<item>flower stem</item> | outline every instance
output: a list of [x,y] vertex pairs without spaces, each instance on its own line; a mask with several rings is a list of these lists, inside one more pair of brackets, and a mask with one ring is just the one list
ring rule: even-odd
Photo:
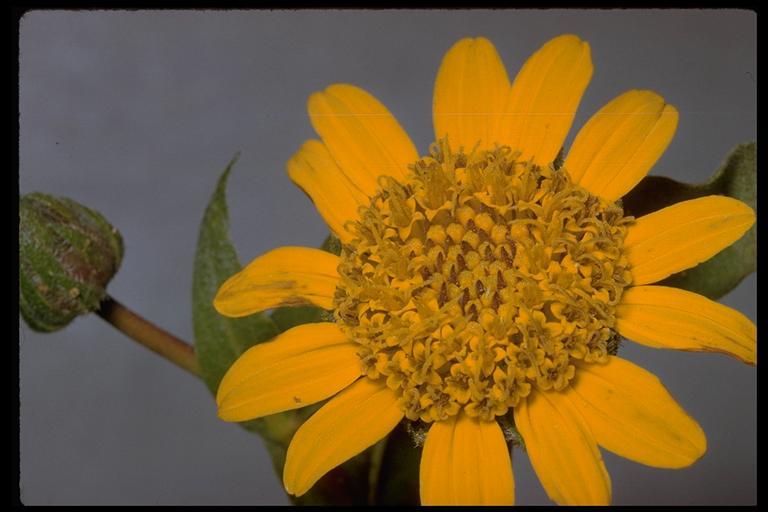
[[388,436],[386,436],[373,447],[370,456],[369,477],[369,482],[368,505],[375,505],[376,503],[378,483],[386,447]]
[[199,376],[200,372],[194,350],[192,346],[180,339],[152,324],[111,297],[107,296],[101,303],[99,308],[96,312],[99,316],[129,337],[194,375]]

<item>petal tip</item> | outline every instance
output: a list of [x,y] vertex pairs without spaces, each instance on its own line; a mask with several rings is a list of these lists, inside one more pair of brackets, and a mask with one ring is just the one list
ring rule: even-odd
[[302,164],[305,160],[308,153],[312,154],[316,153],[322,149],[322,142],[315,139],[308,139],[293,153],[287,161],[285,167],[287,174],[292,181],[296,182],[297,176],[301,173],[303,168]]
[[466,37],[459,40],[453,44],[444,56],[443,63],[445,63],[448,56],[453,56],[459,53],[479,52],[498,56],[498,52],[493,42],[489,39],[483,36],[477,36],[473,37]]
[[215,397],[215,401],[220,413],[222,406],[225,397],[231,390],[226,387],[224,379],[220,383]]
[[682,459],[679,464],[667,466],[671,469],[679,469],[691,466],[699,460],[706,454],[707,448],[707,440],[706,435],[700,425],[695,421],[691,417],[692,427],[686,439],[688,441],[689,451],[686,458]]
[[664,115],[678,117],[678,110],[672,105],[667,103],[664,97],[656,91],[649,89],[630,89],[613,100],[609,104],[615,102],[620,102],[637,112],[643,112],[654,113],[660,116]]
[[224,383],[224,385],[220,385],[216,395],[217,411],[217,416],[220,420],[228,422],[239,422],[251,420],[258,418],[259,416],[244,414],[241,408],[239,413],[238,411],[241,400],[233,400],[232,397],[235,387],[230,383]]
[[586,66],[585,64],[586,71],[583,79],[588,84],[592,77],[594,73],[594,66],[591,55],[591,47],[587,41],[581,41],[581,53],[583,54],[586,61]]
[[222,284],[212,302],[214,309],[221,315],[229,317],[233,317],[228,307],[229,285],[228,287],[229,279],[226,282]]
[[567,33],[556,36],[550,40],[550,43],[555,42],[559,42],[562,44],[566,43],[571,44],[575,44],[581,42],[581,38],[575,34],[571,33]]
[[470,46],[474,45],[476,39],[480,39],[481,38],[469,37],[464,37],[453,44],[450,48],[447,53],[450,53],[459,49]]
[[220,420],[228,422],[235,422],[246,421],[254,418],[241,418],[236,415],[232,413],[232,408],[227,406],[223,401],[222,403],[218,405],[217,416]]
[[660,114],[660,118],[670,124],[670,129],[672,133],[670,137],[670,143],[678,126],[679,120],[679,113],[676,107],[670,104],[665,103],[663,109]]
[[745,231],[754,225],[756,221],[756,212],[751,206],[744,202],[737,199],[726,196],[720,196],[732,201],[732,206],[734,210],[734,215],[743,216],[745,221],[748,225],[746,226]]
[[313,117],[313,111],[317,110],[317,108],[323,100],[323,96],[325,91],[315,91],[308,96],[307,103],[307,110],[309,114],[310,118]]
[[586,47],[587,51],[590,49],[589,44],[578,36],[574,34],[570,33],[566,33],[555,37],[549,40],[545,45],[555,45],[560,46],[564,48],[571,47]]
[[694,460],[694,462],[698,460],[704,456],[707,450],[708,444],[707,440],[706,435],[702,428],[699,426],[698,430],[699,432],[699,438],[700,438],[698,443],[696,443],[697,447],[697,454]]
[[287,465],[285,468],[284,466],[283,479],[283,486],[287,494],[297,496],[296,492],[295,494],[295,489],[292,483],[288,477],[288,472],[286,471]]
[[474,38],[468,38],[471,44],[477,48],[482,48],[490,50],[496,53],[496,48],[491,40],[483,36],[478,36]]
[[325,88],[324,93],[330,95],[335,96],[347,94],[351,93],[364,94],[368,96],[367,92],[361,88],[355,85],[347,83],[333,83]]
[[330,84],[325,89],[311,93],[307,100],[307,109],[310,119],[320,116],[333,115],[326,112],[329,108],[328,103],[335,96],[334,92],[340,91],[338,87],[346,84]]
[[296,482],[289,481],[285,477],[285,472],[284,474],[283,485],[287,494],[291,495],[297,498],[302,496],[308,492],[312,487],[312,485],[308,486],[305,485],[301,486]]

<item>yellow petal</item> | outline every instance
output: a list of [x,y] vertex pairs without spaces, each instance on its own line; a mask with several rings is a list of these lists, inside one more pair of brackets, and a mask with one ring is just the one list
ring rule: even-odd
[[499,142],[498,126],[501,121],[509,91],[510,85],[505,68],[493,44],[485,38],[463,38],[449,50],[444,57],[436,79],[433,100],[433,118],[436,140],[448,137],[452,148],[457,149],[462,145],[467,153],[480,141],[483,148],[492,148],[495,142]]
[[655,348],[666,348],[691,351],[721,352],[735,357],[746,363],[754,365],[756,360],[756,326],[746,317],[737,311],[692,292],[663,286],[642,286],[626,289],[616,310],[616,328],[621,335],[636,342]]
[[420,492],[422,505],[514,505],[514,483],[510,455],[502,432],[496,421],[484,421],[461,414],[444,421],[434,423],[428,432],[422,454],[420,468]]
[[578,369],[578,378],[569,394],[589,425],[596,440],[604,448],[621,456],[646,465],[665,468],[680,468],[690,465],[702,456],[706,450],[706,438],[700,426],[677,403],[655,375],[621,358],[609,356],[608,363],[583,365]]
[[407,166],[414,163],[419,156],[409,137],[389,111],[378,100],[360,88],[345,84],[333,84],[324,91],[311,94],[308,103],[309,116],[313,126],[346,176],[352,179],[363,192],[369,196],[375,195],[377,187],[377,177],[384,174],[403,181],[408,171]]
[[318,249],[298,247],[282,247],[271,251],[255,259],[242,270],[223,283],[214,300],[214,306],[220,314],[232,317],[244,316],[275,307],[311,304],[327,309],[332,308],[332,300],[339,278],[337,269],[340,260],[337,256]]
[[299,408],[326,399],[347,386],[362,375],[361,363],[357,353],[359,346],[351,342],[335,323],[309,323],[289,329],[271,341],[254,346],[241,355],[225,375],[220,384],[217,395],[218,416],[225,421],[244,421],[287,410]]
[[755,213],[749,206],[737,200],[722,196],[708,196],[678,203],[639,218],[628,230],[624,244],[627,250],[634,284],[639,285],[656,282],[672,274],[694,266],[710,258],[739,239],[755,222]]
[[322,143],[316,140],[308,140],[290,159],[287,164],[287,169],[290,179],[295,183],[310,197],[326,223],[343,242],[347,242],[353,237],[344,227],[345,222],[359,218],[357,211],[358,207],[369,203],[369,198],[355,185],[353,181],[344,174],[326,148]]
[[573,35],[562,35],[549,41],[530,57],[518,74],[512,86],[507,105],[504,126],[500,129],[502,142],[522,152],[521,159],[526,160],[532,158],[535,164],[546,165],[554,160],[561,148],[571,126],[580,101],[592,75],[593,69],[589,44]]
[[596,195],[612,201],[621,197],[634,187],[649,171],[666,149],[672,139],[678,123],[678,112],[673,106],[665,104],[664,99],[653,91],[631,90],[612,100],[591,118],[576,136],[564,165],[574,181]]
[[535,471],[549,497],[558,504],[571,505],[594,505],[609,504],[611,500],[611,488],[610,479],[590,428],[580,413],[565,393],[555,392],[536,392],[514,409],[515,425],[525,441],[526,450]]
[[398,396],[383,384],[365,378],[357,381],[332,399],[321,408],[298,429],[291,442],[287,452],[283,478],[284,487],[288,493],[299,496],[305,493],[327,472],[376,443],[390,432],[403,417],[403,412],[397,404]]

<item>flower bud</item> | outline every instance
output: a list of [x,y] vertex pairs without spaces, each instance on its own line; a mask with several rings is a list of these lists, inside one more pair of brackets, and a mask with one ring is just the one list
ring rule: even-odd
[[106,286],[119,268],[123,254],[123,244],[121,235],[102,215],[69,199],[40,193],[31,193],[21,197],[19,212],[19,258],[20,311],[29,328],[39,331],[50,332],[63,328],[77,316],[95,311],[106,294]]

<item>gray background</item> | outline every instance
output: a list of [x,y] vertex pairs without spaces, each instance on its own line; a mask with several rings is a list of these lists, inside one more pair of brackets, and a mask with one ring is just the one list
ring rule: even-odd
[[[424,153],[432,139],[431,110],[433,81],[443,53],[460,37],[483,35],[494,41],[512,77],[528,55],[553,36],[571,31],[591,43],[595,71],[568,141],[593,111],[629,88],[653,88],[680,110],[680,122],[674,142],[652,172],[690,181],[703,181],[735,144],[756,137],[756,14],[746,11],[403,11],[33,12],[22,18],[20,47],[20,192],[40,191],[68,196],[102,212],[122,232],[127,246],[123,266],[109,288],[113,296],[185,339],[192,340],[190,297],[192,265],[199,221],[218,175],[235,151],[243,151],[229,186],[234,239],[244,262],[271,248],[287,244],[316,246],[327,231],[306,196],[289,182],[283,164],[305,139],[314,136],[304,108],[308,94],[336,81],[365,87],[389,107]],[[288,504],[259,439],[216,418],[213,400],[202,383],[124,337],[96,317],[83,317],[58,334],[40,335],[21,325],[21,489],[25,504]],[[685,470],[652,469],[605,453],[616,504],[750,504],[756,502],[756,371],[726,356],[653,350],[626,343],[620,354],[656,373],[708,434],[708,452],[700,462]],[[519,504],[549,503],[523,452],[515,451],[514,466]],[[722,301],[756,318],[754,274]]]

